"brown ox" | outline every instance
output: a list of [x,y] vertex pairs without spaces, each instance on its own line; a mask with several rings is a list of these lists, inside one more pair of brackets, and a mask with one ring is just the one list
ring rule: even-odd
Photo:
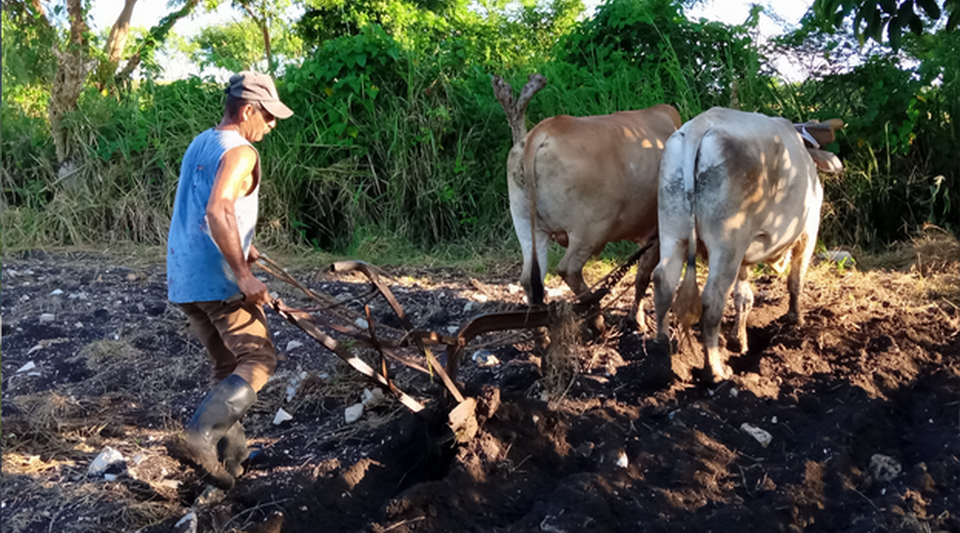
[[[524,258],[521,281],[531,305],[542,304],[548,240],[551,236],[567,249],[558,266],[558,272],[574,293],[582,297],[589,291],[582,274],[582,268],[591,256],[600,252],[608,242],[626,240],[641,243],[656,237],[657,217],[657,186],[660,161],[666,141],[681,124],[679,113],[670,105],[658,105],[647,109],[586,117],[556,116],[543,120],[512,149],[508,161],[508,183],[511,213]],[[657,253],[648,253],[641,259],[636,278],[636,295],[631,312],[642,329],[645,320],[639,302],[648,287],[651,272],[657,261]]]
[[[750,268],[760,262],[773,263],[790,258],[790,271],[787,281],[789,296],[788,323],[803,324],[799,302],[804,276],[817,239],[823,192],[813,157],[833,157],[828,152],[809,153],[794,126],[785,119],[715,107],[686,123],[668,140],[661,165],[659,192],[659,228],[661,259],[654,273],[658,342],[668,342],[667,313],[672,304],[683,329],[701,319],[707,378],[713,380],[729,378],[731,371],[721,358],[718,342],[720,323],[725,303],[733,285],[736,314],[735,325],[741,353],[747,351],[746,320],[754,299],[748,280]],[[699,246],[708,259],[709,273],[701,301],[695,278],[695,255]],[[686,274],[675,303],[673,297],[686,258]]]

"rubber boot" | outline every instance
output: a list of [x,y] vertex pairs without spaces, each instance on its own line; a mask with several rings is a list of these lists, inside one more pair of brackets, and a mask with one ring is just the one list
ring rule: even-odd
[[226,471],[236,478],[240,477],[244,472],[243,462],[246,461],[249,455],[244,429],[239,421],[232,426],[220,440],[218,444],[218,453]]
[[231,427],[235,425],[250,407],[255,403],[257,396],[252,387],[242,378],[236,375],[230,375],[218,384],[205,398],[186,427],[184,434],[187,457],[209,476],[211,483],[221,489],[228,490],[234,486],[234,476],[225,469],[218,456],[218,444]]

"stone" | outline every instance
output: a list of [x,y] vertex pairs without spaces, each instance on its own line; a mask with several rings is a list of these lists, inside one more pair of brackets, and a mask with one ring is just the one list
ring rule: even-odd
[[105,473],[112,465],[121,465],[125,464],[125,458],[120,452],[107,445],[88,467],[88,475],[93,476],[99,476]]
[[286,350],[288,352],[292,351],[303,346],[303,343],[299,341],[295,340],[292,340],[287,343]]
[[902,467],[899,462],[891,457],[879,453],[872,456],[868,467],[872,477],[876,480],[886,482],[895,479],[902,472]]
[[768,432],[758,427],[748,423],[743,423],[740,429],[747,433],[755,439],[762,447],[766,448],[772,440],[772,435]]
[[283,408],[279,408],[273,420],[273,425],[279,425],[283,423],[292,419],[294,416],[287,412]]
[[362,417],[364,410],[364,406],[362,403],[358,403],[344,409],[345,423],[349,424],[353,423],[357,421]]
[[365,408],[372,408],[383,402],[385,398],[382,389],[378,388],[371,389],[364,389],[362,403]]
[[174,525],[174,531],[177,533],[197,533],[198,523],[197,515],[194,511],[190,511]]

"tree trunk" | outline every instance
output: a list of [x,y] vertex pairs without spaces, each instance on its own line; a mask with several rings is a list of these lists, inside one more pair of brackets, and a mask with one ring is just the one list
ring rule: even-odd
[[267,67],[270,74],[274,74],[274,65],[272,57],[270,35],[267,15],[265,11],[262,17],[258,17],[250,7],[246,1],[241,1],[240,4],[254,22],[260,27],[263,37],[265,53],[265,57],[267,61]]
[[99,90],[103,90],[116,73],[129,33],[131,17],[137,0],[125,0],[124,7],[112,28],[104,48],[106,58],[98,67],[96,78]]
[[69,132],[62,126],[63,115],[76,109],[79,96],[82,91],[87,72],[85,61],[87,54],[87,44],[85,35],[88,30],[84,18],[83,8],[81,0],[67,0],[67,7],[70,24],[70,33],[66,48],[63,52],[55,45],[54,50],[58,63],[50,98],[49,113],[58,162],[62,169],[71,156]]
[[264,42],[266,59],[267,61],[268,69],[271,75],[274,74],[274,63],[272,58],[271,45],[269,30],[267,25],[266,20],[260,21]]
[[156,26],[152,27],[137,51],[132,55],[120,73],[117,74],[115,78],[117,84],[121,84],[125,82],[129,79],[133,72],[140,64],[144,57],[150,57],[158,45],[164,42],[171,29],[178,20],[191,14],[198,4],[200,0],[187,0],[179,10],[172,13],[163,18]]

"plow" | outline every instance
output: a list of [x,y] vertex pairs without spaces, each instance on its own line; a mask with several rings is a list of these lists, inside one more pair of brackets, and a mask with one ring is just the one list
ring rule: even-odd
[[[364,276],[371,286],[369,296],[383,298],[402,327],[396,328],[374,321],[368,304],[364,304],[362,313],[349,308],[329,294],[310,289],[265,255],[261,255],[256,264],[271,276],[296,288],[318,306],[308,308],[293,308],[277,297],[268,304],[280,316],[304,332],[410,411],[435,427],[443,426],[443,441],[465,443],[473,439],[479,429],[476,399],[464,395],[463,386],[457,380],[460,363],[470,341],[481,335],[512,330],[530,330],[550,326],[558,315],[562,301],[520,310],[482,314],[461,325],[456,334],[448,335],[416,327],[376,268],[362,261],[335,262],[328,270],[334,273],[356,273]],[[602,303],[630,269],[654,243],[650,241],[593,286],[587,293],[579,295],[570,307],[577,318],[590,321],[606,308]],[[398,365],[437,378],[443,385],[442,394],[434,398],[420,390],[413,393],[402,390],[392,379]],[[377,362],[370,364],[358,355],[358,349],[373,350]],[[239,294],[224,303],[241,298]],[[619,299],[622,292],[606,306]],[[430,402],[438,408],[428,409]]]

